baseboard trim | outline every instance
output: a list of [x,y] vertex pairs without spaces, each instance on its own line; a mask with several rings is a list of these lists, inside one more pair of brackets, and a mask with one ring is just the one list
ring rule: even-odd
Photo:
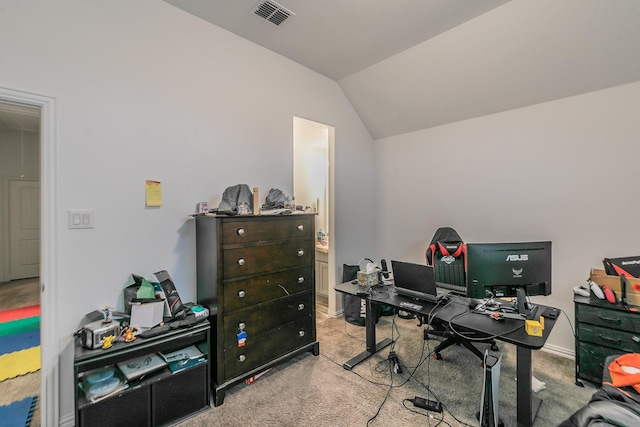
[[575,360],[575,351],[571,350],[561,347],[549,344],[546,344],[542,349],[543,351],[559,356],[567,358],[573,360]]
[[62,427],[74,427],[75,421],[75,415],[74,413],[70,413],[60,418],[59,422],[59,426]]
[[327,313],[329,317],[335,318],[342,317],[344,313],[344,310],[340,310],[334,313],[329,312]]

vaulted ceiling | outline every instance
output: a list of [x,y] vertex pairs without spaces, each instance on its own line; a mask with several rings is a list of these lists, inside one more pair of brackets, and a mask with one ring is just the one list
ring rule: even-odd
[[640,80],[640,2],[636,0],[597,1],[571,0],[301,0],[164,0],[183,10],[271,50],[338,82],[374,138],[382,138],[606,88]]

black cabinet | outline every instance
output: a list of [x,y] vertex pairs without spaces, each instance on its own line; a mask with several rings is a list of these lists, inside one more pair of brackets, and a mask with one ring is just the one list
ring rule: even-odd
[[196,216],[197,264],[197,284],[198,302],[210,308],[212,324],[216,325],[210,353],[216,355],[216,362],[212,374],[216,406],[222,404],[228,388],[254,375],[304,352],[310,351],[315,355],[319,355],[319,345],[316,339],[315,286],[314,214],[279,216]]
[[[110,349],[87,350],[76,341],[74,363],[76,415],[75,425],[91,427],[100,426],[160,426],[175,423],[197,412],[210,407],[210,366],[209,359],[210,337],[210,325],[207,320],[187,328],[171,330],[164,334],[150,338],[138,338],[130,343],[117,343]],[[193,345],[194,345],[206,356],[206,362],[172,373],[168,367],[164,367],[128,384],[128,388],[114,393],[92,403],[85,395],[83,380],[89,375],[106,368],[115,368],[116,375],[122,377],[116,364],[154,353],[170,353]]]
[[605,360],[609,355],[640,351],[640,313],[629,311],[620,305],[603,302],[593,302],[588,298],[576,295],[574,299],[576,331],[575,350],[576,355],[575,378],[579,385],[579,379],[590,381],[599,385],[602,381],[602,375]]

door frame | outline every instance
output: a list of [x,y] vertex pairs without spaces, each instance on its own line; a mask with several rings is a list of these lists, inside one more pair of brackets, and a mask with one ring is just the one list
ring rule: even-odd
[[57,168],[56,157],[56,99],[52,97],[0,87],[0,102],[10,103],[39,108],[41,125],[40,134],[40,176],[41,186],[40,205],[41,215],[40,250],[41,320],[40,325],[41,359],[41,380],[40,391],[41,425],[57,425],[59,421],[59,356],[56,307],[55,302],[56,278],[56,268],[55,249],[57,245],[55,227],[57,221],[56,206],[56,175]]

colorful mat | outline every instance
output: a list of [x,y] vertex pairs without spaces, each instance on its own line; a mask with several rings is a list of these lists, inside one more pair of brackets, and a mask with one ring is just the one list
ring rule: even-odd
[[2,426],[13,427],[27,427],[31,425],[31,421],[37,400],[37,396],[31,396],[19,401],[13,402],[4,406],[0,406],[0,423]]
[[40,368],[41,353],[40,346],[27,349],[7,354],[0,356],[0,381],[2,381],[22,375],[38,371]]
[[0,355],[6,354],[38,346],[40,345],[40,329],[36,329],[5,336],[0,336]]
[[40,307],[37,305],[2,311],[0,313],[0,335],[0,381],[37,371],[40,369],[41,350],[40,345]]
[[15,320],[38,316],[40,316],[40,305],[32,305],[34,306],[29,306],[0,311],[0,323],[9,322]]

